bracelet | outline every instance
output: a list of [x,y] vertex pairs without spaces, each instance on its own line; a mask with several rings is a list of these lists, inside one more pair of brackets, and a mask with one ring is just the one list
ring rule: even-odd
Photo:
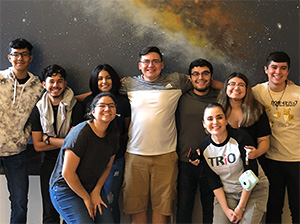
[[244,213],[245,211],[245,207],[240,207],[238,204],[237,207],[235,207],[243,211]]

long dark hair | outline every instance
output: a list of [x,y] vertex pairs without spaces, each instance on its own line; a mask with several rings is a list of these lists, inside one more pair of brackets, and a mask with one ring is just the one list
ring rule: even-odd
[[[116,119],[112,120],[114,121],[111,121],[107,128],[105,137],[104,137],[108,142],[113,144],[114,146],[118,148],[119,146],[119,130],[116,123]],[[95,96],[92,102],[90,107],[90,111],[88,115],[90,119],[89,120],[90,122],[94,122],[94,117],[92,114],[92,113],[97,105],[99,100],[103,97],[110,97],[114,102],[116,105],[116,100],[113,94],[109,92],[103,92]]]
[[112,89],[109,91],[111,92],[115,95],[118,94],[118,91],[121,84],[119,75],[117,73],[110,65],[106,64],[99,64],[101,65],[97,65],[93,70],[91,74],[89,85],[90,85],[90,90],[92,91],[92,95],[95,97],[96,95],[100,93],[100,91],[98,87],[98,74],[103,70],[108,72],[111,77],[112,81]]
[[242,108],[242,117],[241,127],[248,127],[254,124],[258,120],[260,116],[263,112],[263,106],[254,98],[251,87],[250,82],[246,76],[240,73],[235,72],[231,74],[225,79],[223,86],[220,91],[218,98],[218,102],[222,105],[226,112],[226,113],[230,114],[232,109],[231,104],[230,106],[229,98],[226,93],[227,87],[228,82],[233,78],[236,77],[241,79],[245,82],[246,86],[246,94],[243,100],[241,108]]

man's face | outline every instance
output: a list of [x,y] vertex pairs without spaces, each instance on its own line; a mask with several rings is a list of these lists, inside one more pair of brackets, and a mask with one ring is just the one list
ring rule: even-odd
[[264,66],[265,72],[268,76],[269,82],[270,83],[274,85],[279,85],[285,83],[286,80],[289,73],[289,70],[287,62],[276,62],[272,61],[269,65],[268,67]]
[[9,55],[8,54],[8,59],[12,65],[14,69],[15,70],[19,72],[26,71],[27,71],[29,65],[33,58],[33,54],[32,56],[27,48],[23,49],[11,49],[11,51]]
[[199,67],[195,67],[191,70],[190,79],[190,80],[194,88],[194,92],[199,95],[204,95],[208,93],[212,78],[212,75],[209,68],[205,66],[203,67],[197,66]]
[[139,64],[138,63],[139,68],[143,74],[144,81],[145,80],[151,82],[156,80],[158,79],[162,69],[164,68],[164,63],[162,62],[159,54],[154,52],[151,52],[141,57]]
[[49,93],[51,97],[56,98],[62,97],[62,95],[66,87],[67,83],[65,79],[60,75],[62,74],[56,73],[52,73],[54,74],[50,77],[47,77],[45,81],[42,83],[47,92]]

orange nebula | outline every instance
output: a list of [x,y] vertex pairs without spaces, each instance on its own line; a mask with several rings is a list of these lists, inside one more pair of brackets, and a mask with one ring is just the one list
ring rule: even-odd
[[[248,37],[247,33],[242,28],[246,26],[231,11],[226,9],[221,1],[200,1],[196,0],[192,1],[182,0],[166,0],[162,1],[152,0],[135,0],[136,7],[140,8],[144,8],[151,11],[155,17],[157,26],[162,30],[164,30],[174,34],[179,32],[183,33],[190,43],[199,47],[204,47],[208,46],[213,50],[219,51],[223,54],[232,58],[244,58],[247,52],[242,46],[245,41],[247,41]],[[246,25],[254,30],[260,30],[261,28],[258,23],[251,21],[253,22]],[[230,3],[234,5],[239,3]]]

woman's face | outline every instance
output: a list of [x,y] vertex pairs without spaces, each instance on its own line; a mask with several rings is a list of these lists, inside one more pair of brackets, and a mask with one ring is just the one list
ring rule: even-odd
[[206,130],[212,135],[218,135],[222,134],[226,132],[226,127],[227,123],[225,115],[220,107],[214,107],[210,108],[206,108],[204,112],[204,116],[203,125]]
[[92,113],[95,119],[95,120],[99,121],[108,122],[108,123],[112,121],[115,118],[116,114],[116,107],[115,103],[111,97],[107,96],[102,96],[98,101]]
[[99,72],[98,77],[98,87],[101,93],[102,92],[109,92],[112,88],[112,79],[110,75],[107,71],[103,70]]
[[226,92],[227,96],[231,99],[237,100],[241,100],[245,97],[246,93],[246,84],[243,80],[243,79],[237,77],[233,77],[235,78],[230,79],[227,84]]

